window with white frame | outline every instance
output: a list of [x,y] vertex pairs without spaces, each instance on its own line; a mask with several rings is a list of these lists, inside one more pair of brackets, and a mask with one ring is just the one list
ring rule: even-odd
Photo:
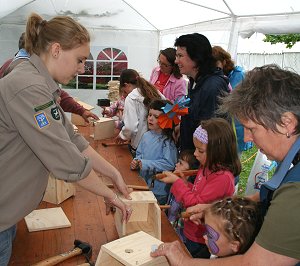
[[119,49],[115,48],[108,47],[101,50],[98,54],[97,58],[95,60],[91,54],[87,60],[85,66],[85,73],[78,75],[75,81],[70,82],[67,87],[70,88],[70,87],[82,89],[107,89],[107,83],[112,80],[118,80],[122,71],[128,68],[128,61],[125,52]]

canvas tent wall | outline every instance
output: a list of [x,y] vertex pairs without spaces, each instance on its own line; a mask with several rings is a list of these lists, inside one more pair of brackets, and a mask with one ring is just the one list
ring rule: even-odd
[[26,19],[31,12],[36,12],[47,20],[56,15],[67,15],[71,16],[87,27],[92,35],[91,50],[94,58],[102,47],[114,47],[123,50],[128,58],[128,67],[137,69],[147,78],[150,74],[151,70],[156,64],[156,59],[160,48],[173,45],[175,37],[185,33],[198,32],[205,34],[210,40],[212,44],[218,44],[229,50],[234,58],[237,51],[239,36],[250,36],[253,32],[274,33],[300,33],[300,0],[263,0],[242,1],[238,0],[150,0],[90,0],[86,1],[74,0],[0,0],[1,5],[0,16],[0,45],[2,49],[0,56],[0,65],[17,51],[17,41],[21,33],[25,28]]
[[[300,23],[300,2],[296,0],[281,1],[277,0],[254,0],[250,1],[228,0],[163,0],[90,0],[84,2],[76,0],[1,0],[0,23],[0,45],[4,36],[2,29],[10,26],[12,31],[14,27],[24,27],[27,16],[33,11],[37,12],[47,19],[57,15],[70,15],[100,36],[104,32],[108,32],[105,38],[114,30],[119,42],[127,45],[127,40],[132,39],[126,34],[119,34],[134,31],[138,32],[136,40],[140,47],[144,46],[144,34],[149,31],[156,32],[160,37],[154,48],[158,52],[159,48],[164,46],[164,40],[170,35],[176,36],[188,32],[218,32],[219,39],[210,40],[214,43],[221,44],[234,55],[237,49],[239,35],[248,37],[255,32],[272,33],[298,33]],[[11,47],[10,40],[6,40],[7,44],[3,47]],[[0,62],[4,60],[0,55]],[[145,48],[150,47],[146,44]]]

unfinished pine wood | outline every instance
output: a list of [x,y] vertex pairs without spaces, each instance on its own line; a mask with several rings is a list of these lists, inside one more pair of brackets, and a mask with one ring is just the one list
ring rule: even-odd
[[93,110],[95,107],[84,102],[79,100],[77,100],[77,103],[81,105],[86,109],[89,110]]
[[50,173],[48,180],[48,182],[46,190],[44,195],[43,200],[44,201],[55,204],[59,204],[70,197],[74,196],[76,192],[76,188],[75,190],[74,184],[66,182],[62,180],[57,179],[51,174]]
[[121,195],[119,195],[120,199],[126,203],[130,204],[130,203],[134,202],[135,203],[157,203],[157,201],[152,191],[133,191],[130,195],[132,199],[130,200],[129,200],[125,198]]
[[25,217],[25,221],[29,232],[54,229],[61,228],[69,227],[72,225],[71,224],[61,207],[57,207],[55,208],[41,209],[32,211],[32,212]]
[[94,134],[93,136],[94,140],[99,140],[111,138],[115,135],[115,123],[114,119],[110,118],[101,117],[100,119],[94,122]]
[[132,207],[132,215],[127,223],[122,223],[122,212],[118,209],[116,210],[115,217],[115,222],[119,237],[121,237],[140,231],[144,231],[156,238],[161,239],[161,211],[157,203],[157,201],[152,191],[135,191],[130,194],[132,199],[130,200],[125,199],[123,196],[119,195],[120,199]]
[[[74,125],[79,126],[87,126],[88,124],[80,115],[72,113],[71,116],[71,121]],[[84,107],[86,109],[90,111],[90,110],[94,109],[94,107],[86,103],[79,100],[77,100],[77,104],[78,103]]]
[[165,257],[161,257],[153,258],[150,255],[153,246],[158,246],[163,242],[146,233],[142,231],[138,232],[103,245],[102,246],[98,257],[95,266],[105,266],[109,265],[120,266],[118,265],[135,266],[137,265],[142,266],[159,265],[161,266],[165,265],[169,265]]

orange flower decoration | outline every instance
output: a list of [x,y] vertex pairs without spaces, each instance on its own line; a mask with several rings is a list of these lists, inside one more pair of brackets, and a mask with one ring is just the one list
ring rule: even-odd
[[164,113],[159,116],[158,121],[159,126],[163,129],[166,128],[172,128],[173,126],[173,122],[176,126],[177,125],[179,124],[181,120],[180,117],[185,115],[188,114],[188,107],[185,105],[189,104],[190,100],[191,99],[186,96],[182,96],[179,100],[175,100],[174,104],[172,105],[167,103],[165,107],[162,108],[162,109]]

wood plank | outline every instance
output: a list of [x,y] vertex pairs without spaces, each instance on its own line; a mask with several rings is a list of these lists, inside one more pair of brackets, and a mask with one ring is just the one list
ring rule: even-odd
[[[103,253],[107,253],[108,254],[117,261],[123,263],[121,264],[131,266],[136,265],[169,265],[165,257],[161,257],[153,258],[150,255],[153,245],[158,246],[163,242],[142,231],[135,233],[130,235],[103,245],[101,249]],[[95,266],[104,266],[101,259],[103,255],[100,254]]]
[[30,232],[55,229],[69,227],[71,226],[71,224],[61,207],[58,207],[54,208],[50,208],[35,210],[33,211],[24,218],[29,232]]

